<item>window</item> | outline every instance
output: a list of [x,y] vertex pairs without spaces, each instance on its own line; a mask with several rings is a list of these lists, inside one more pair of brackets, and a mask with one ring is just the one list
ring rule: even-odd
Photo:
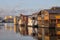
[[56,20],[59,22],[57,23],[60,23],[60,19]]

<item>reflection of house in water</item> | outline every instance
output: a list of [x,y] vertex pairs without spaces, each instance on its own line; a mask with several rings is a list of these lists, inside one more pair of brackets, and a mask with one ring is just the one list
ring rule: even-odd
[[[43,29],[45,30],[45,34],[51,36],[48,38],[49,37],[45,37],[46,39],[51,40],[56,40],[58,37],[54,35],[60,35],[60,31],[57,30],[59,30],[58,27],[60,27],[60,22],[59,24],[60,18],[60,7],[52,7],[51,9],[47,9],[40,11],[38,17],[38,21],[39,27],[43,27],[40,25],[44,25],[44,27],[50,27],[47,29],[48,28]],[[43,32],[39,31],[41,35],[41,33]],[[42,29],[40,28],[39,28],[40,30]],[[47,30],[48,32],[46,32]],[[48,30],[49,30],[50,31],[48,31]],[[39,35],[38,34],[38,36],[39,36]]]
[[28,25],[28,16],[26,15],[20,15],[19,25],[22,27],[24,27],[25,32],[24,30],[25,34],[28,34],[28,27],[27,29]]
[[[60,26],[60,7],[53,7],[50,9],[46,9],[42,10],[38,13],[37,13],[30,15],[20,15],[20,20],[19,18],[18,24],[21,26],[19,28],[21,33],[23,34],[27,34],[31,35],[31,34],[33,31],[33,26],[32,28],[33,24],[33,19],[31,18],[35,17],[35,18],[38,23],[38,38],[41,39],[39,38],[44,39],[41,37],[44,37],[45,40],[53,40],[51,39],[55,40],[59,38],[58,37],[60,34],[60,30],[59,32]],[[42,29],[44,29],[44,32],[42,32]],[[30,32],[30,30],[31,30],[31,31]],[[42,35],[42,33],[43,33],[43,34]],[[45,36],[43,36],[43,35],[44,35]],[[55,37],[55,35],[56,35],[56,36]]]
[[[38,20],[38,37],[39,39],[41,38],[43,40],[44,38],[45,40],[49,40],[49,29],[47,28],[45,29],[45,28],[42,27],[49,27],[49,13],[46,11],[45,10],[42,10],[38,14],[37,20]],[[48,36],[45,36],[46,33]],[[44,31],[43,31],[44,28]],[[42,33],[42,32],[44,32]],[[48,30],[48,31],[47,30]],[[47,32],[46,32],[47,31]],[[44,34],[43,34],[44,33]]]
[[17,32],[17,25],[14,25],[14,32]]
[[19,29],[17,25],[11,26],[10,26],[7,24],[5,24],[5,30],[7,30],[12,31],[12,30],[17,33],[18,31],[19,33]]
[[8,24],[5,24],[5,30],[9,30],[12,31],[13,29],[13,27],[12,26],[8,26]]
[[36,14],[32,14],[34,15],[20,15],[19,25],[24,28],[26,29],[24,30],[28,33],[25,33],[31,35],[33,30],[32,25],[33,27],[33,21],[32,17],[36,17],[35,18],[37,17]]

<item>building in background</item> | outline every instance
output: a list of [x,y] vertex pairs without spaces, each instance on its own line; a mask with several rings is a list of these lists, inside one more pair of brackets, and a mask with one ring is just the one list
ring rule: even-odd
[[14,21],[13,22],[14,17],[12,16],[5,16],[4,21],[4,22],[8,22],[13,23]]

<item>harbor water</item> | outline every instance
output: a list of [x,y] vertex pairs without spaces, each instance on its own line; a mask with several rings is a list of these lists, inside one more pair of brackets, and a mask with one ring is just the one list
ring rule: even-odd
[[37,40],[31,36],[27,35],[23,36],[20,32],[21,31],[17,31],[16,28],[19,26],[15,27],[17,26],[12,23],[0,23],[0,40]]

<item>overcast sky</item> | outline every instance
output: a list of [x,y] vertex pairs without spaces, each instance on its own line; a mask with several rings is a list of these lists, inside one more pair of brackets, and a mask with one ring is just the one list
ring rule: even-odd
[[7,10],[11,10],[14,9],[12,10],[19,9],[32,9],[36,10],[40,9],[44,9],[47,8],[45,9],[50,8],[53,6],[60,6],[60,0],[0,0],[0,9],[2,9],[2,8],[6,10],[7,8]]

